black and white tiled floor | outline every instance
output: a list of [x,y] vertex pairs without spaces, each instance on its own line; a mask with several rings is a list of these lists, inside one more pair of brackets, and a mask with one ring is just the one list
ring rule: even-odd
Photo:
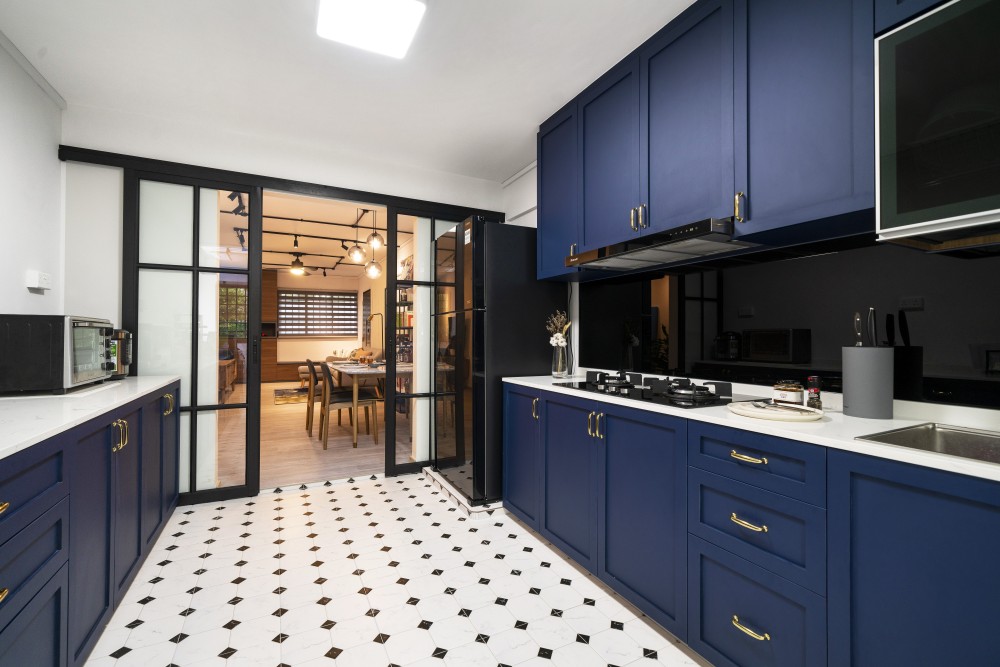
[[373,667],[416,665],[423,667],[522,665],[589,667],[699,664],[677,647],[676,640],[657,629],[511,518],[499,513],[483,521],[468,521],[423,474],[386,479],[374,478],[264,492],[257,498],[178,508],[87,662],[88,667],[212,667],[216,666]]

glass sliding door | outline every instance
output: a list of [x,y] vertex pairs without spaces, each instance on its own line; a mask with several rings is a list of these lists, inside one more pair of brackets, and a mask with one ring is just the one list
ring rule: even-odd
[[135,334],[135,365],[137,375],[179,375],[181,379],[180,492],[185,503],[257,494],[259,487],[259,346],[260,189],[132,172],[126,174],[126,215],[123,321]]

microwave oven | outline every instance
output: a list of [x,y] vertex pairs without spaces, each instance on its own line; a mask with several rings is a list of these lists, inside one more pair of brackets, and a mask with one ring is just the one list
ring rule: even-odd
[[811,363],[811,329],[762,329],[760,330],[743,330],[742,335],[742,361],[748,361],[800,364]]
[[0,392],[33,391],[63,393],[67,390],[108,379],[114,371],[115,363],[111,358],[110,346],[113,329],[110,320],[86,317],[64,316],[0,314]]

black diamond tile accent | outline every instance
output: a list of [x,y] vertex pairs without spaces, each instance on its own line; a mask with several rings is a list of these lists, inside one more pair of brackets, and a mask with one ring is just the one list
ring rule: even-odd
[[196,586],[186,591],[189,594],[195,594],[202,590],[204,590],[200,587]]
[[401,578],[396,581],[397,584],[404,585],[410,580],[406,578]]
[[563,611],[558,609],[552,609],[550,613],[551,616],[558,617],[562,617],[563,613]]
[[155,584],[161,582],[159,581],[163,581],[162,577],[157,576],[150,580],[149,579],[149,583]]
[[571,580],[566,578],[562,578],[560,581],[560,584],[565,585],[569,585],[571,584]]
[[144,605],[155,600],[156,598],[149,596],[146,597],[138,601],[138,603]]
[[394,561],[390,561],[388,564],[389,567],[396,567],[400,564],[398,563],[400,562],[392,560]]
[[447,655],[447,649],[438,648],[436,647],[433,652],[431,657],[442,659]]
[[515,629],[517,629],[526,630],[528,626],[528,623],[523,621],[519,620],[515,622]]
[[331,620],[327,620],[320,626],[322,629],[326,629],[328,630],[332,628],[336,625],[336,622]]
[[546,659],[552,659],[553,650],[545,648],[540,648],[538,654],[539,657]]
[[178,644],[189,636],[184,633],[180,633],[168,639],[170,640],[168,641]]
[[521,576],[522,572],[521,570],[516,569],[512,570],[511,570],[510,574],[514,576]]
[[658,658],[657,652],[654,650],[643,648],[643,657],[646,658],[654,659],[654,660]]
[[419,599],[414,597],[410,597],[406,602],[406,604],[413,605],[417,605],[415,604],[419,603]]
[[188,608],[179,613],[179,615],[184,616],[188,616],[196,611],[194,608]]
[[324,655],[329,658],[336,659],[344,650],[334,647],[327,651]]
[[290,635],[280,633],[279,634],[275,636],[272,640],[274,642],[280,644],[284,642],[288,637]]
[[228,604],[232,605],[236,605],[243,601],[243,598],[237,596],[233,598],[228,601]]
[[328,580],[325,578],[321,577],[316,579],[313,583],[318,584],[322,584],[326,582]]
[[623,630],[623,623],[618,621],[611,621],[611,628],[617,630]]
[[284,569],[276,569],[272,574],[279,576],[285,573],[287,571]]
[[360,589],[359,588],[358,593],[362,595],[366,595],[372,592],[372,589],[368,587],[364,587]]
[[271,592],[274,594],[279,595],[283,593],[288,589],[284,587],[278,587]]
[[452,595],[456,592],[456,588],[449,587],[444,590],[444,594]]
[[222,625],[223,628],[231,630],[238,626],[241,622],[242,621],[236,620],[235,619],[228,622],[223,626]]
[[506,605],[508,601],[507,599],[502,597],[498,597],[495,601],[495,604],[502,606]]
[[391,637],[387,634],[379,633],[372,641],[376,643],[383,644]]
[[494,557],[495,559],[502,560],[505,558],[505,554],[501,553],[497,553]]
[[484,643],[484,644],[488,643],[489,639],[489,635],[481,634],[477,634],[476,640],[475,641],[479,643]]
[[362,569],[356,569],[351,573],[355,576],[360,576],[366,572]]
[[459,612],[458,616],[469,617],[471,614],[471,610],[466,608],[462,608]]
[[433,622],[425,620],[423,620],[418,624],[418,628],[421,629],[428,630],[433,624]]
[[279,617],[279,618],[285,614],[288,610],[283,608],[279,608],[273,612],[272,615]]
[[144,623],[144,621],[137,619],[124,626],[130,629],[134,629],[134,628],[138,627]]
[[242,567],[246,565],[248,561],[243,560],[240,560],[233,565],[237,567]]
[[355,553],[351,553],[345,558],[353,560],[357,558],[358,556],[359,555]]
[[208,571],[205,569],[199,569],[195,571],[192,574],[199,575],[203,574]]
[[443,571],[439,569],[436,569],[432,571],[432,574],[436,576],[440,576],[443,572]]
[[453,553],[454,552],[458,552],[462,551],[462,547],[458,546],[456,546],[452,548]]
[[475,566],[475,562],[470,561],[466,561],[464,564],[464,566],[469,567],[473,567]]
[[312,562],[311,566],[315,567],[319,567],[323,565],[325,563],[322,561],[317,561],[319,560]]
[[577,634],[576,639],[577,642],[585,644],[589,644],[589,639],[590,639],[589,635],[581,634]]
[[249,549],[250,549],[250,547],[245,545],[240,547],[236,550],[241,551],[245,551]]
[[480,578],[478,582],[480,584],[484,585],[488,585],[491,581],[487,578]]
[[422,554],[421,558],[424,559],[429,559],[432,557],[431,554],[430,554],[424,553],[426,554]]
[[544,562],[541,562],[540,566],[545,568],[549,568],[551,567],[551,563],[542,561]]
[[596,601],[594,599],[586,598],[584,600],[584,605],[590,606],[594,606],[596,605]]
[[317,604],[324,606],[328,604],[332,599],[328,597],[323,597],[318,600],[317,599]]
[[540,593],[540,589],[536,587],[533,587],[529,589],[529,594],[535,595],[539,595]]
[[120,658],[130,652],[133,649],[123,646],[110,654],[110,656],[116,658],[116,659]]

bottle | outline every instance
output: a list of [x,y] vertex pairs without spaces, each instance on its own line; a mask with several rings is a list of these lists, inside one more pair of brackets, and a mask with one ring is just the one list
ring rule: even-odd
[[809,376],[807,379],[808,394],[807,407],[822,410],[822,402],[820,398],[821,392],[821,378],[818,376]]

